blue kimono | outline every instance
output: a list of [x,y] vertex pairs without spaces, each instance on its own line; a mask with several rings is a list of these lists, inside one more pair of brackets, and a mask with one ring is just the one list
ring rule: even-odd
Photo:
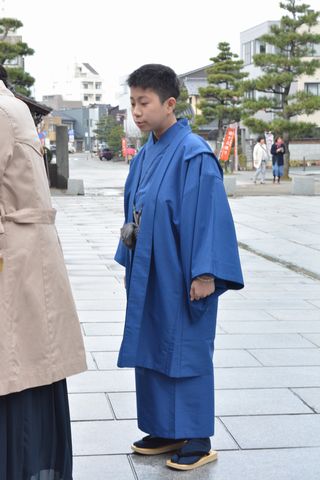
[[[243,287],[243,282],[233,221],[223,184],[222,171],[216,158],[205,141],[191,132],[186,120],[180,120],[165,132],[156,143],[151,133],[147,143],[133,160],[125,187],[125,222],[133,222],[133,210],[142,212],[139,232],[135,249],[131,251],[120,241],[115,260],[126,268],[127,307],[124,334],[118,361],[118,367],[135,367],[139,428],[149,434],[166,438],[187,438],[206,437],[213,434],[214,410],[213,389],[213,356],[218,300],[218,296],[229,289],[239,289]],[[205,299],[191,302],[189,294],[192,280],[203,274],[211,275],[215,278],[216,292]]]

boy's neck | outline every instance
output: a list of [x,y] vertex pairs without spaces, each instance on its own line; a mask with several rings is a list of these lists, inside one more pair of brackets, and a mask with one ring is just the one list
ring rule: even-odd
[[172,126],[177,122],[175,115],[173,115],[173,116],[169,118],[167,123],[160,129],[156,131],[153,131],[154,136],[159,140],[162,135]]

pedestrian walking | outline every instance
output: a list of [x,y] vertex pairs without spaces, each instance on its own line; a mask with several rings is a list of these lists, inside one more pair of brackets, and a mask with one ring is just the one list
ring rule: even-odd
[[275,137],[275,141],[271,148],[272,159],[273,169],[273,183],[278,182],[276,183],[280,183],[280,180],[283,175],[284,161],[284,155],[286,151],[285,145],[281,136]]
[[267,147],[266,148],[265,138],[261,136],[262,137],[258,137],[257,142],[255,146],[253,151],[253,155],[254,167],[256,168],[256,172],[254,178],[254,183],[257,183],[258,178],[261,176],[260,184],[265,184],[266,166],[268,158]]
[[218,454],[211,450],[210,436],[214,435],[214,381],[212,360],[217,317],[218,297],[229,289],[242,289],[243,282],[234,225],[223,183],[223,175],[219,162],[206,142],[192,132],[186,120],[177,120],[174,111],[179,92],[179,81],[174,71],[167,66],[151,64],[142,66],[128,77],[134,121],[142,132],[150,132],[149,139],[132,161],[125,188],[125,220],[115,260],[126,267],[127,308],[125,328],[118,361],[118,367],[135,367],[138,427],[148,435],[132,444],[133,452],[148,455],[176,452],[166,465],[179,470],[192,470],[216,459]]
[[28,107],[9,91],[6,70],[0,65],[0,322],[0,480],[47,480],[51,479],[72,480],[72,449],[66,377],[87,369],[80,327],[54,223],[56,213],[51,204],[47,178],[41,153],[41,145]]

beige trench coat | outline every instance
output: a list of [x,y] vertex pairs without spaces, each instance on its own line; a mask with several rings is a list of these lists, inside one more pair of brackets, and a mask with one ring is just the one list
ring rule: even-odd
[[0,80],[0,255],[4,261],[0,273],[0,396],[37,386],[50,384],[86,369],[85,355],[80,327],[54,222],[56,213],[51,204],[50,194],[38,137],[28,107],[13,96]]

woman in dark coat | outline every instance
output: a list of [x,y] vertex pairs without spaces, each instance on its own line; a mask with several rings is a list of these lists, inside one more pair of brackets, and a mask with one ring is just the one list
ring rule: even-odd
[[273,183],[275,183],[277,178],[277,182],[280,183],[280,179],[283,175],[284,157],[285,151],[286,151],[284,142],[283,141],[282,137],[278,136],[277,138],[276,136],[275,143],[272,145],[271,149],[273,169]]

